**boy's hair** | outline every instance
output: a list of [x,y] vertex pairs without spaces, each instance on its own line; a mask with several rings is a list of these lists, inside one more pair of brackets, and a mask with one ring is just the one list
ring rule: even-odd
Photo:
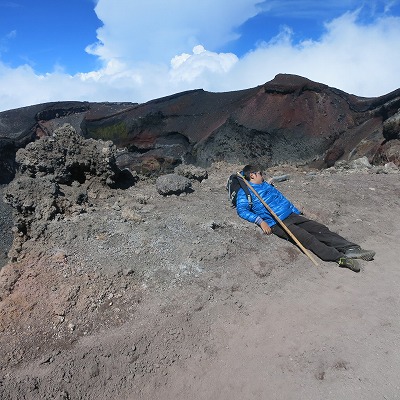
[[242,171],[245,178],[245,179],[249,181],[250,179],[250,175],[251,173],[255,173],[259,171],[262,171],[262,169],[259,165],[253,164],[249,164],[245,166],[244,165],[243,171]]

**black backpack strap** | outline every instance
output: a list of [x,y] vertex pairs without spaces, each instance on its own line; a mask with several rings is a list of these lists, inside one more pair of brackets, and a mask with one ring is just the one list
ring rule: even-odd
[[252,207],[252,198],[248,187],[244,181],[242,180],[245,179],[238,178],[239,183],[241,188],[243,189],[245,193],[250,206],[251,209]]

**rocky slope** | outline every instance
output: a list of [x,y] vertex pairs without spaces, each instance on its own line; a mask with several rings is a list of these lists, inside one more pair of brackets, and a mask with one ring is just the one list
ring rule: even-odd
[[[2,239],[0,242],[0,269],[7,263],[8,259],[8,252],[11,247],[13,238],[12,227],[13,225],[12,210],[11,206],[3,202],[2,196],[1,194],[0,207],[0,232],[2,232]],[[0,193],[2,193],[6,185],[0,185]]]
[[399,299],[396,295],[400,278],[396,255],[400,222],[398,213],[400,189],[399,170],[394,164],[371,166],[366,159],[339,163],[333,168],[317,170],[287,164],[268,168],[265,175],[289,175],[289,179],[276,185],[308,216],[324,223],[354,241],[377,251],[376,260],[363,264],[359,275],[322,261],[317,268],[295,247],[279,238],[263,236],[257,228],[238,218],[229,204],[225,187],[227,177],[242,166],[216,161],[205,171],[189,167],[177,171],[191,181],[190,190],[177,195],[160,195],[156,178],[136,175],[118,177],[114,169],[117,151],[111,143],[83,139],[66,125],[52,137],[42,139],[17,152],[17,159],[21,167],[13,183],[0,189],[15,211],[15,239],[10,254],[12,260],[0,271],[0,399],[189,399],[335,398],[361,399],[396,398],[400,392],[397,378],[400,371],[399,344]]

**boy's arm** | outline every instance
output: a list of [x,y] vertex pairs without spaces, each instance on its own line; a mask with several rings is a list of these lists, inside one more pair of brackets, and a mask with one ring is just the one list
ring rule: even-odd
[[248,200],[243,189],[239,189],[236,202],[236,207],[237,213],[240,217],[252,223],[256,223],[257,218],[259,218],[258,216],[251,211],[251,208]]
[[242,218],[252,223],[254,223],[261,227],[264,233],[269,234],[273,233],[270,227],[261,217],[251,211],[251,207],[243,190],[242,189],[238,191],[236,207],[238,215]]

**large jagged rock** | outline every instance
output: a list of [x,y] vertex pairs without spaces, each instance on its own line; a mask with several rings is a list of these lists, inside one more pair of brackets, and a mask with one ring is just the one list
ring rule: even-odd
[[29,143],[25,148],[18,151],[16,158],[20,173],[33,178],[51,175],[51,179],[58,183],[67,184],[71,184],[74,180],[83,183],[91,176],[96,176],[101,181],[110,185],[114,184],[114,179],[119,170],[116,165],[115,161],[116,149],[111,141],[106,142],[90,139],[86,140],[77,134],[74,128],[67,124],[62,127],[54,131],[54,135],[35,142]]
[[255,88],[225,93],[212,93],[201,90],[189,91],[139,104],[129,103],[51,103],[0,113],[0,153],[4,172],[0,179],[12,178],[14,165],[13,152],[35,138],[50,134],[63,123],[69,122],[83,137],[113,141],[120,150],[117,155],[117,166],[141,173],[155,175],[171,172],[178,165],[183,163],[195,164],[204,167],[215,161],[246,162],[256,161],[265,165],[273,165],[281,163],[306,164],[321,168],[332,166],[339,160],[351,160],[366,156],[370,162],[379,162],[383,143],[387,153],[399,134],[398,111],[400,107],[400,89],[376,98],[362,98],[295,75],[279,74],[273,80]]
[[115,162],[116,148],[111,141],[105,142],[92,139],[85,139],[78,135],[71,125],[67,124],[57,129],[51,137],[45,137],[29,144],[17,152],[16,159],[18,167],[17,176],[8,186],[3,199],[15,209],[14,243],[11,258],[17,259],[23,243],[30,239],[34,240],[42,235],[50,221],[63,218],[67,215],[77,215],[85,212],[90,205],[88,193],[114,185],[119,172]]

